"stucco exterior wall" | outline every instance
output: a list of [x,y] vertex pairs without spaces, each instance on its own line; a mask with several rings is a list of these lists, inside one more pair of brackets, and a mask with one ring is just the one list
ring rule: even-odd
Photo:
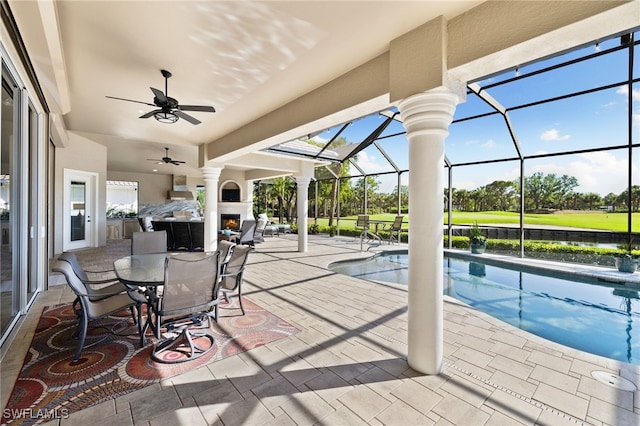
[[[70,169],[98,174],[96,197],[97,207],[94,218],[97,228],[97,239],[96,244],[100,246],[106,244],[106,190],[107,148],[102,145],[69,131],[68,147],[56,149],[55,178],[55,194],[56,192],[54,211],[55,217],[64,219],[63,199],[64,190],[64,169]],[[63,251],[63,226],[58,226],[54,231],[54,251],[57,255]]]

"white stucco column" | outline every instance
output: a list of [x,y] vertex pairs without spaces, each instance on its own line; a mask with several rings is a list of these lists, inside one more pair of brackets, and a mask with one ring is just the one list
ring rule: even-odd
[[439,88],[431,91],[412,96],[401,101],[398,106],[409,143],[409,161],[410,179],[409,190],[410,210],[409,233],[409,283],[408,306],[408,363],[414,370],[428,374],[439,374],[442,369],[443,343],[443,209],[444,167],[444,143],[459,98],[446,88]]
[[247,219],[255,219],[253,212],[253,204],[254,182],[249,180],[244,182],[244,197],[243,202],[247,203]]
[[297,190],[297,214],[298,236],[298,252],[307,252],[308,246],[308,188],[311,178],[306,176],[296,176]]
[[203,167],[201,169],[204,179],[205,184],[204,227],[204,248],[205,252],[211,252],[217,250],[218,226],[218,183],[222,168],[212,167]]

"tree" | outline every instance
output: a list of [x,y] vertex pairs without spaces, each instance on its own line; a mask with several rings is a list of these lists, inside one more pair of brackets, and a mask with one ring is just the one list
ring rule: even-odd
[[589,192],[591,193],[579,194],[580,201],[579,208],[583,209],[594,210],[594,207],[598,207],[602,202],[602,198],[598,193]]
[[453,210],[468,211],[468,205],[471,198],[471,194],[468,190],[464,189],[456,190],[454,187],[452,196]]
[[[372,176],[366,176],[366,185],[367,207],[369,208],[378,204],[379,204],[379,197],[377,197],[377,194],[379,186],[379,182]],[[355,195],[355,199],[357,200],[359,208],[359,212],[364,214],[368,214],[368,212],[364,211],[365,177],[357,179],[356,183],[353,188]]]
[[537,210],[541,208],[556,208],[560,209],[564,207],[567,197],[578,184],[577,179],[572,176],[564,175],[560,177],[553,173],[545,175],[541,172],[537,172],[529,176],[524,178],[525,200],[525,208]]
[[514,182],[508,181],[503,181],[495,181],[489,184],[484,187],[485,203],[489,210],[508,211],[511,209],[514,199],[517,194]]
[[603,198],[603,202],[605,206],[611,206],[613,211],[615,211],[617,204],[618,206],[618,200],[617,202],[618,195],[613,193],[609,193]]
[[278,205],[278,215],[280,223],[284,223],[285,219],[288,223],[291,219],[291,213],[293,202],[296,192],[296,184],[290,179],[285,177],[273,178],[272,183],[269,189],[269,197],[273,199],[277,199]]
[[617,205],[623,205],[632,211],[640,211],[640,186],[634,184],[631,188],[631,205],[629,208],[628,195],[628,190],[624,191],[617,196]]
[[[562,175],[559,179],[558,177],[554,185],[553,196],[556,202],[556,208],[561,209],[565,208],[565,200],[567,200],[567,196],[579,185],[576,177],[566,175]],[[551,176],[556,176],[552,174]]]
[[[333,179],[329,199],[329,207],[328,211],[329,221],[329,226],[333,226],[333,219],[336,214],[336,210],[338,195],[338,181],[334,176],[343,177],[348,176],[349,168],[349,163],[347,162],[341,163],[335,162],[325,167],[328,169],[316,169],[316,175],[318,179]],[[343,136],[333,141],[329,149],[347,145],[347,141]],[[340,187],[341,194],[348,185],[342,185],[346,182],[343,180]],[[323,146],[325,145],[309,140],[308,143],[318,146]]]

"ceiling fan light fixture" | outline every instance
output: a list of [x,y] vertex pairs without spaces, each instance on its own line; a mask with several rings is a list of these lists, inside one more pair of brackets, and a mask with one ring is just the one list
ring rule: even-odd
[[158,111],[153,114],[155,119],[160,122],[163,123],[168,124],[172,124],[178,121],[179,117],[175,114],[171,112]]

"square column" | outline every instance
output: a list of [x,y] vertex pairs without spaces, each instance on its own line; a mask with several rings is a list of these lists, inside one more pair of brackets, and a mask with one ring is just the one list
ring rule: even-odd
[[210,167],[201,168],[205,184],[204,226],[204,252],[211,252],[217,250],[218,228],[218,183],[222,168]]
[[298,236],[298,251],[303,253],[307,251],[308,247],[308,188],[311,178],[306,176],[298,176],[295,177],[297,185],[297,214]]

